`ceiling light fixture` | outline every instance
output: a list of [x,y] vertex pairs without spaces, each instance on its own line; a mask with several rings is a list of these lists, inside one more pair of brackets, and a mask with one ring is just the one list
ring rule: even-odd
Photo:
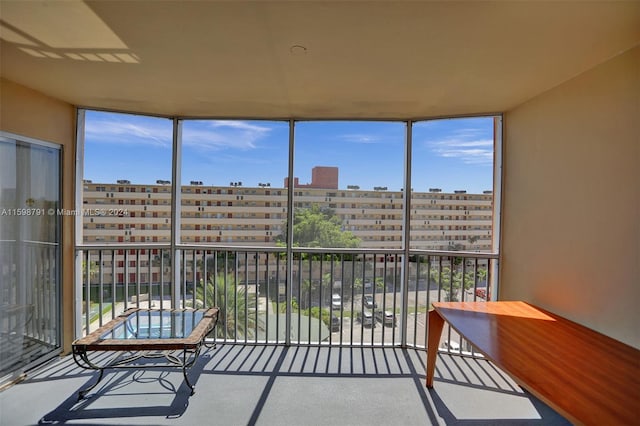
[[305,46],[299,45],[294,45],[290,47],[290,53],[295,56],[301,56],[306,54],[307,53],[307,49]]

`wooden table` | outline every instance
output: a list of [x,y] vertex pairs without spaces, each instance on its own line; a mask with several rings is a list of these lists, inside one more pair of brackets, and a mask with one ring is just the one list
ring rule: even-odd
[[436,358],[443,326],[445,321],[497,366],[507,373],[519,384],[574,423],[600,425],[640,425],[640,351],[634,348],[569,320],[524,302],[433,302],[434,310],[429,312],[426,384],[430,389],[433,385]]
[[[143,358],[164,358],[167,362],[166,366],[181,367],[185,382],[191,390],[192,396],[195,390],[187,375],[187,371],[195,362],[205,342],[205,337],[214,330],[218,316],[218,308],[165,310],[132,308],[122,314],[88,335],[72,343],[73,358],[80,367],[99,371],[98,379],[93,385],[79,391],[77,399],[81,399],[100,382],[106,369],[131,368],[147,368],[134,362]],[[97,363],[90,357],[93,353],[106,351],[115,352],[114,358]],[[130,353],[123,357],[121,353]]]

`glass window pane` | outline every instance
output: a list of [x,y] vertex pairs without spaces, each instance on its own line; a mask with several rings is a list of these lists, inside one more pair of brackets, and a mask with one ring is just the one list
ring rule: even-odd
[[287,215],[287,192],[284,186],[284,180],[288,173],[288,157],[289,133],[288,122],[224,120],[187,120],[183,122],[182,175],[182,212],[181,239],[184,244],[213,243],[232,245],[261,245],[274,246],[283,230]]
[[60,149],[20,140],[0,134],[0,349],[0,382],[14,378],[40,357],[60,347],[60,229],[62,216],[65,214],[60,205]]
[[84,227],[83,242],[95,243],[169,243],[171,234],[171,184],[172,152],[172,121],[167,119],[136,115],[94,111],[85,111],[85,142],[83,204]]
[[402,232],[402,191],[404,172],[404,147],[406,128],[405,123],[375,122],[326,122],[297,122],[295,132],[295,148],[294,205],[295,209],[294,240],[296,245],[310,247],[339,247],[400,248]]
[[494,117],[474,117],[470,118],[444,119],[419,122],[413,125],[412,162],[411,242],[411,248],[447,250],[492,251],[493,185]]

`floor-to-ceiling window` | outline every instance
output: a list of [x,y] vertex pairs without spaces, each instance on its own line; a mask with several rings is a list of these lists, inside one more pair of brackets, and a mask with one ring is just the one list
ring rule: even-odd
[[[432,300],[488,299],[491,265],[489,259],[496,257],[494,213],[495,148],[500,142],[496,130],[497,116],[412,121],[324,121],[161,118],[103,112],[86,111],[83,201],[91,213],[82,218],[84,248],[91,258],[83,263],[84,331],[90,331],[116,312],[98,313],[113,306],[197,307],[214,305],[223,307],[224,325],[217,330],[220,338],[245,342],[371,344],[425,344],[425,316]],[[110,213],[94,218],[95,211]],[[110,218],[111,208],[120,213]]]
[[81,317],[84,328],[94,329],[123,312],[142,293],[148,301],[156,297],[159,303],[168,299],[172,291],[172,258],[170,250],[172,219],[172,181],[173,133],[171,120],[157,117],[89,110],[83,112],[85,126],[80,133],[83,138],[83,156],[82,206],[78,213],[82,215],[82,242],[96,248],[82,252],[83,299]]
[[64,212],[60,211],[60,148],[55,145],[0,131],[0,382],[15,376],[46,355],[51,354],[60,347],[60,219]]
[[[425,313],[433,301],[465,301],[486,300],[491,290],[488,285],[495,262],[480,253],[490,253],[497,249],[494,245],[494,178],[495,146],[498,141],[496,127],[499,123],[499,117],[487,116],[425,120],[412,122],[411,165],[411,196],[409,244],[415,255],[409,265],[409,280],[410,304],[415,311]],[[447,327],[447,348],[458,350],[465,344],[455,332]],[[426,333],[417,332],[409,338],[419,345],[425,345]],[[479,258],[468,254],[456,257],[456,252],[467,253],[478,253]],[[431,255],[435,251],[445,252],[451,255]]]
[[292,281],[292,305],[297,311],[298,322],[303,325],[305,316],[325,318],[331,332],[328,341],[349,344],[399,342],[398,327],[393,326],[400,311],[399,289],[401,264],[399,255],[403,238],[403,200],[406,123],[375,121],[302,121],[295,124],[295,144],[293,194],[294,211],[292,229],[293,246],[313,249],[320,253],[300,253],[294,259]]
[[288,172],[289,128],[287,121],[229,120],[182,120],[180,232],[183,273],[180,278],[181,297],[187,306],[216,306],[221,310],[217,338],[244,341],[282,341],[287,334],[284,307],[286,273],[285,248],[278,245],[284,232],[287,218],[287,189],[283,184]]

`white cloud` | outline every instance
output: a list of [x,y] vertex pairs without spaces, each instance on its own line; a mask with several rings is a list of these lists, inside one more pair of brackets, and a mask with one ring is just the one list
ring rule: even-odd
[[466,164],[489,165],[493,163],[493,140],[489,139],[466,140],[454,137],[454,138],[445,139],[427,142],[427,144],[433,152],[442,157],[449,158],[456,158]]
[[478,128],[462,128],[454,130],[452,133],[455,137],[467,139],[468,138],[477,138],[482,136],[486,134],[486,129]]
[[214,121],[200,122],[202,125],[194,125],[198,122],[187,123],[183,128],[183,134],[182,138],[184,146],[189,146],[203,150],[218,150],[228,148],[244,150],[248,150],[256,148],[256,142],[261,139],[269,133],[271,129],[265,126],[261,126],[241,121],[228,121],[216,120]]
[[255,132],[261,133],[270,130],[270,128],[264,126],[260,126],[255,124],[248,123],[244,121],[232,120],[214,120],[209,122],[211,127],[218,128],[229,128]]
[[378,135],[358,134],[345,134],[340,136],[340,140],[341,139],[347,142],[357,143],[364,144],[373,144],[378,143],[382,140]]
[[106,143],[127,144],[146,144],[161,147],[171,147],[172,135],[170,126],[165,123],[157,122],[159,123],[142,122],[138,123],[118,118],[107,119],[87,120],[85,127],[85,139]]
[[[184,145],[197,149],[208,151],[228,148],[244,150],[249,150],[256,147],[256,142],[265,136],[272,129],[268,127],[237,120],[216,120],[212,121],[186,121],[183,125],[182,139]],[[172,147],[172,132],[171,121],[165,120],[144,119],[116,116],[112,117],[86,120],[85,136],[88,140],[105,143],[124,144],[145,144],[168,148]]]

